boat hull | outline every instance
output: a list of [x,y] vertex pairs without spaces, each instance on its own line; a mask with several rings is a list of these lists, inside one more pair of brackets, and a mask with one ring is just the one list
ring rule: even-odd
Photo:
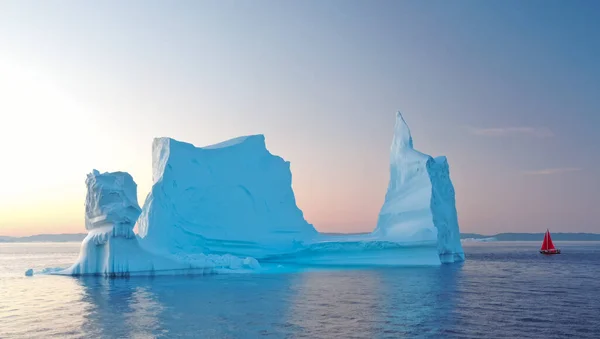
[[560,249],[553,249],[551,250],[540,250],[541,255],[542,254],[549,255],[555,254],[559,254],[561,253]]

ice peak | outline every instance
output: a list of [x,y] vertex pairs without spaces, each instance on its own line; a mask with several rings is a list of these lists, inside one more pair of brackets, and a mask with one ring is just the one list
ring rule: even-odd
[[410,130],[401,113],[399,110],[396,114],[396,120],[394,132],[394,139],[392,147],[399,148],[408,148],[413,149],[413,143],[411,134]]

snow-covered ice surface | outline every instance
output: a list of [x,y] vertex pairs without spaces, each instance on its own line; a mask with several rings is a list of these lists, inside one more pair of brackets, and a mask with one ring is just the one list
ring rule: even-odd
[[[169,274],[201,274],[219,272],[269,271],[288,270],[290,266],[412,266],[435,265],[464,260],[459,234],[453,186],[450,179],[446,157],[434,158],[414,150],[411,134],[402,116],[398,112],[390,156],[390,182],[375,230],[368,234],[329,235],[320,233],[305,220],[295,201],[289,162],[268,152],[263,135],[244,136],[207,147],[199,147],[169,138],[156,138],[153,143],[153,186],[141,210],[136,199],[137,186],[130,175],[124,172],[100,173],[95,170],[88,175],[85,222],[88,235],[82,244],[78,261],[71,267],[53,274],[119,276]],[[138,235],[132,230],[137,223]]]

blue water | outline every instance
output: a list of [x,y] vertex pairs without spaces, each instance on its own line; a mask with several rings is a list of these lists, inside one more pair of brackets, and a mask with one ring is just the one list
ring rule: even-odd
[[467,262],[434,268],[411,268],[305,272],[281,274],[250,274],[192,277],[165,277],[116,279],[45,276],[23,277],[25,269],[69,265],[77,257],[79,244],[0,244],[0,338],[155,338],[263,338],[542,338],[553,337],[600,338],[600,242],[557,243],[563,249],[563,255],[544,256],[537,253],[538,243],[499,243],[465,244]]

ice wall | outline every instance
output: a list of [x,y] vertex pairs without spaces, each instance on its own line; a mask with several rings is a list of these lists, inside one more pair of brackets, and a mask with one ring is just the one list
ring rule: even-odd
[[291,185],[292,181],[289,163],[277,156],[272,155],[266,148],[264,136],[254,135],[234,139],[208,147],[198,147],[168,138],[155,139],[153,145],[153,187],[145,202],[142,213],[137,223],[142,246],[148,250],[157,253],[197,253],[226,254],[260,257],[292,250],[317,234],[313,226],[306,222],[301,211],[297,206]]
[[455,191],[452,183],[450,179],[449,166],[446,157],[441,156],[434,158],[429,162],[428,171],[432,186],[431,207],[433,223],[438,231],[437,240],[440,259],[442,263],[450,263],[460,261],[464,261],[465,257],[460,238],[460,233],[456,208],[455,203]]
[[445,263],[464,260],[464,254],[461,244],[455,204],[455,196],[454,189],[449,176],[449,167],[445,157],[433,158],[414,149],[412,137],[408,127],[400,112],[397,112],[394,134],[390,155],[390,179],[384,203],[380,212],[374,235],[390,241],[403,243],[410,242],[436,243],[441,262]]

